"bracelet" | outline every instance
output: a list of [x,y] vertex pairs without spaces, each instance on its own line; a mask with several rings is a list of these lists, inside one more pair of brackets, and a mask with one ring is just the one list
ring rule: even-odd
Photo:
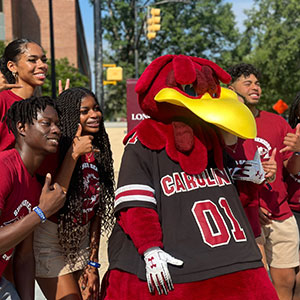
[[99,263],[92,261],[89,260],[88,263],[88,265],[92,266],[96,268],[100,268],[101,265]]
[[37,206],[33,208],[33,211],[38,215],[41,220],[41,223],[44,223],[46,221],[46,217],[43,211]]

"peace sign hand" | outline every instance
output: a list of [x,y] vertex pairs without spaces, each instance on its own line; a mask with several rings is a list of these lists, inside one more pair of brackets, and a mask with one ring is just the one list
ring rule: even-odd
[[65,86],[64,90],[62,84],[62,80],[59,80],[58,83],[58,93],[60,94],[65,90],[69,89],[70,85],[70,80],[68,77],[66,80]]

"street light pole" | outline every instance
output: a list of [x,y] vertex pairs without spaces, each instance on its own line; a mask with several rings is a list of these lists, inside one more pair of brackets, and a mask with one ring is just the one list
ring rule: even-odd
[[134,26],[134,48],[135,66],[135,78],[137,79],[139,75],[138,72],[138,47],[137,45],[138,41],[138,37],[137,20],[137,7],[136,0],[134,2],[134,15],[135,19]]
[[50,44],[51,62],[51,82],[52,98],[55,99],[56,99],[56,80],[55,61],[54,39],[53,26],[53,15],[52,4],[52,0],[49,0],[49,20],[50,38]]
[[104,109],[104,99],[103,94],[104,96],[103,81],[103,66],[102,43],[102,31],[101,8],[101,1],[99,0],[94,0],[94,32],[95,54],[95,94],[97,98],[102,109],[103,111]]

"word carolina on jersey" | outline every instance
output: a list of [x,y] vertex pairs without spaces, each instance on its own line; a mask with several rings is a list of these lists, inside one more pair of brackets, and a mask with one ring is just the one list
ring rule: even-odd
[[184,172],[175,172],[171,175],[167,175],[163,177],[160,182],[163,191],[166,196],[170,196],[175,193],[186,192],[200,188],[230,185],[231,181],[225,169],[221,170],[212,168],[204,170],[201,174],[195,175],[189,175]]

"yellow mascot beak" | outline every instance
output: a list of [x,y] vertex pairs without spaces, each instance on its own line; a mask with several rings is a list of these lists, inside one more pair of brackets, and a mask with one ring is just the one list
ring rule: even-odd
[[158,102],[166,102],[174,105],[181,106],[186,108],[205,121],[215,125],[239,137],[247,139],[255,139],[257,132],[255,118],[247,106],[239,101],[236,93],[229,89],[225,88],[221,88],[220,98],[212,98],[207,92],[200,99],[190,98],[172,88],[164,88],[158,92],[154,99]]

